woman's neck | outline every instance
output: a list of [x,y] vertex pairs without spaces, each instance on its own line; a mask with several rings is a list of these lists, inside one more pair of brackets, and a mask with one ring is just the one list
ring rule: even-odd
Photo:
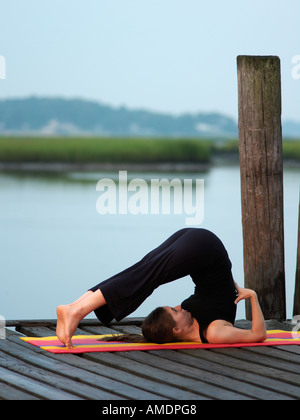
[[199,324],[195,318],[194,319],[193,323],[191,326],[188,331],[185,332],[182,337],[182,341],[191,342],[201,342],[199,327]]

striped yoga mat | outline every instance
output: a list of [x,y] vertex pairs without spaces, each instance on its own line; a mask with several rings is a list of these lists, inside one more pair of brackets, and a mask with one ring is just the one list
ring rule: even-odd
[[[215,348],[246,347],[267,346],[300,345],[300,332],[289,332],[278,330],[267,331],[268,337],[264,343],[250,343],[226,344],[204,344],[192,342],[182,342],[162,344],[148,343],[137,343],[117,342],[109,341],[109,335],[102,336],[98,335],[79,335],[72,338],[73,345],[76,346],[72,349],[68,349],[58,340],[56,336],[48,337],[21,337],[22,340],[49,352],[54,353],[73,353],[104,352],[127,351],[138,351],[172,349],[210,349]],[[107,341],[99,341],[99,339],[104,337],[108,338]]]

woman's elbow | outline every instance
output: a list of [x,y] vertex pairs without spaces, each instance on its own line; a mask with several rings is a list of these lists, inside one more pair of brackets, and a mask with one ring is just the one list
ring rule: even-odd
[[256,340],[258,343],[263,342],[267,340],[267,331],[264,331],[259,334],[257,334],[257,338]]

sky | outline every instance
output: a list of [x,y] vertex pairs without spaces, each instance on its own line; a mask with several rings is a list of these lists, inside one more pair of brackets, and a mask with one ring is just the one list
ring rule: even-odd
[[293,58],[300,55],[300,0],[134,0],[0,0],[0,55],[6,60],[6,80],[0,80],[0,99],[15,97],[40,96],[88,99],[117,107],[125,106],[131,109],[143,108],[149,110],[175,114],[205,112],[220,112],[237,119],[237,79],[236,56],[241,55],[278,55],[281,60],[282,81],[283,119],[300,121],[300,79],[293,78]]

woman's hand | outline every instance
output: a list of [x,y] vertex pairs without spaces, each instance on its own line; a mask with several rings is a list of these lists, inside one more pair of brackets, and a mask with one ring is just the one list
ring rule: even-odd
[[256,292],[250,289],[247,289],[239,287],[235,281],[235,286],[238,293],[238,296],[234,303],[237,304],[241,301],[246,299],[255,297],[256,296]]

